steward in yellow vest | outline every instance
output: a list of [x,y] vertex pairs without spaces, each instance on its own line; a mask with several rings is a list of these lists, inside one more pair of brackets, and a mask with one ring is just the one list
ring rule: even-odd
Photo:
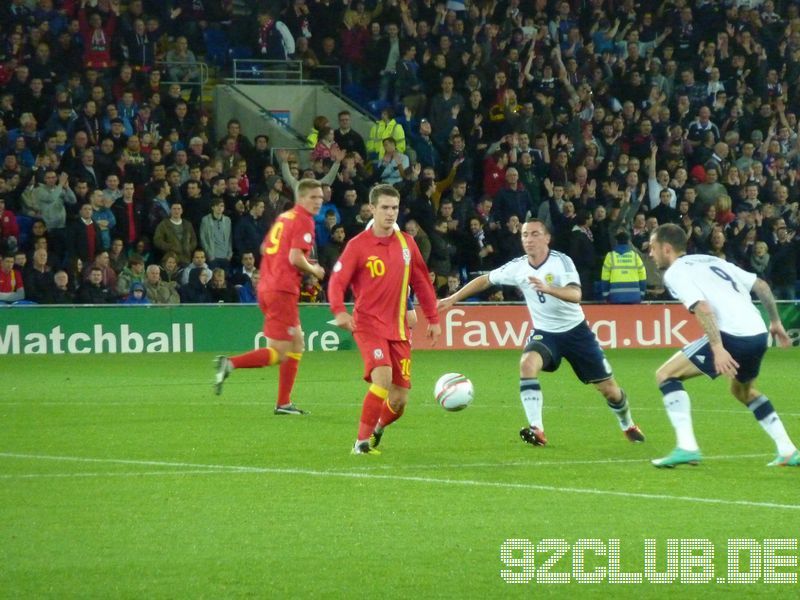
[[646,271],[640,256],[630,244],[630,235],[625,231],[619,231],[615,237],[617,244],[605,257],[601,275],[601,286],[603,297],[607,302],[615,304],[629,304],[640,303],[646,291]]
[[394,119],[394,110],[390,107],[386,107],[381,113],[381,119],[372,126],[367,144],[367,152],[370,160],[379,160],[383,158],[384,153],[383,140],[390,137],[394,139],[396,144],[396,149],[401,153],[405,153],[406,149],[406,144],[405,133],[402,126]]

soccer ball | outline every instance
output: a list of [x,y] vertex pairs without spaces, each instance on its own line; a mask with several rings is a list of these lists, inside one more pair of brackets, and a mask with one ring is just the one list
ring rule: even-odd
[[473,383],[465,376],[459,373],[448,373],[443,375],[437,380],[434,390],[435,399],[445,410],[453,412],[462,410],[472,403],[474,392]]

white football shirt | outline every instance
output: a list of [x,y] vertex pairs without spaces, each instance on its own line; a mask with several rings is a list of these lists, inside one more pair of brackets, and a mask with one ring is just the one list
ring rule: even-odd
[[585,316],[579,303],[568,302],[540,292],[536,291],[528,278],[533,276],[553,286],[562,287],[571,284],[580,285],[580,280],[574,264],[570,257],[558,251],[550,250],[544,262],[536,267],[531,264],[527,256],[518,257],[489,273],[489,281],[494,285],[504,285],[517,287],[523,293],[534,328],[550,332],[563,332],[574,328],[585,320]]
[[757,278],[756,274],[747,272],[735,265],[717,257],[705,255],[684,255],[675,261],[664,273],[664,283],[673,296],[690,309],[699,301],[706,301],[711,307],[720,330],[732,335],[743,336],[757,335],[767,331],[764,321],[751,299],[750,292]]

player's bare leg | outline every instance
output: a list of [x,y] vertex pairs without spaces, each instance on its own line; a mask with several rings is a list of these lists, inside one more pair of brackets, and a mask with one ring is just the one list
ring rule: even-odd
[[617,418],[621,428],[626,438],[630,441],[636,443],[645,441],[645,436],[633,420],[629,406],[627,396],[624,391],[617,383],[613,377],[594,384],[596,388],[603,396],[606,400],[607,404]]
[[543,396],[538,376],[543,367],[543,358],[539,352],[529,351],[522,354],[520,361],[520,396],[527,419],[528,425],[520,430],[519,435],[524,442],[536,446],[544,446],[548,443],[544,431],[542,415]]

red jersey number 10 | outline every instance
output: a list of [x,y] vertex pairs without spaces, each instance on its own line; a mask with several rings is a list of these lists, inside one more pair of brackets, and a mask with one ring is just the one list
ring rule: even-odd
[[379,257],[375,256],[371,256],[367,258],[366,266],[369,271],[372,278],[381,277],[385,274],[385,264]]

